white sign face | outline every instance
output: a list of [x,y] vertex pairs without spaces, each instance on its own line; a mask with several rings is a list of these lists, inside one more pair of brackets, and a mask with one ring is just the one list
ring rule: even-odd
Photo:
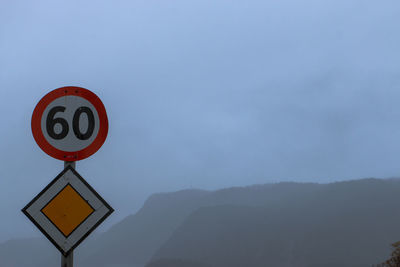
[[65,161],[77,161],[88,157],[95,153],[103,144],[106,139],[108,131],[108,121],[106,111],[104,106],[100,99],[92,92],[86,89],[78,87],[63,87],[54,90],[43,97],[39,102],[35,108],[32,117],[32,132],[36,142],[47,154],[57,159]]
[[81,97],[73,95],[65,96],[56,99],[47,106],[42,115],[41,122],[41,129],[46,141],[59,150],[70,152],[78,151],[87,148],[94,140],[98,133],[100,124],[99,120],[99,116],[94,106],[87,100]]
[[100,197],[97,192],[70,166],[65,169],[41,192],[25,207],[22,211],[57,248],[66,256],[76,247],[103,221],[113,212],[111,206]]

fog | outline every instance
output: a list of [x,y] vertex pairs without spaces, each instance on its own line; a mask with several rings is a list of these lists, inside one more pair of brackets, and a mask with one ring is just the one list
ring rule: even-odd
[[63,163],[48,156],[37,146],[31,134],[30,121],[35,104],[48,92],[61,86],[72,85],[84,87],[96,93],[106,106],[110,125],[108,138],[102,148],[93,156],[77,163],[77,171],[117,210],[99,230],[103,230],[127,215],[135,212],[151,193],[189,188],[210,189],[285,181],[327,182],[368,177],[397,177],[400,172],[398,159],[400,130],[400,75],[400,63],[398,26],[400,22],[400,3],[396,1],[347,0],[305,1],[226,0],[162,1],[146,0],[44,1],[1,0],[0,5],[0,160],[0,241],[20,237],[41,235],[19,210],[62,170]]

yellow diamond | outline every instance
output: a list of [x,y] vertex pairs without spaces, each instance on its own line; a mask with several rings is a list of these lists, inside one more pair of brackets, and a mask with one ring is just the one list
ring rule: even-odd
[[41,210],[47,217],[66,237],[70,235],[94,210],[75,190],[73,187],[68,184],[64,189],[60,191],[56,197],[55,197]]

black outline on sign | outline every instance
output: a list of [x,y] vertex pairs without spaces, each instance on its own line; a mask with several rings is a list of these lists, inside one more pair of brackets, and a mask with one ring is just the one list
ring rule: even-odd
[[[28,218],[46,237],[64,256],[68,256],[70,253],[72,251],[94,231],[102,222],[114,212],[114,209],[94,190],[83,178],[75,169],[70,166],[68,166],[54,179],[35,197],[21,210]],[[28,208],[35,202],[54,184],[69,170],[71,170],[78,178],[82,183],[86,185],[91,192],[103,203],[103,205],[107,207],[109,211],[91,228],[67,251],[64,251],[51,236],[47,233],[45,229],[41,227],[27,211]],[[50,221],[52,224],[51,220]]]
[[[66,185],[43,207],[40,211],[60,232],[60,233],[64,235],[64,237],[68,238],[73,232],[80,227],[80,225],[84,223],[95,211],[95,209],[91,206],[89,202],[85,200],[85,199],[70,183],[66,183],[68,184]],[[86,216],[84,220],[77,225],[68,235],[65,235],[59,228],[43,211],[50,203],[51,202],[62,192],[64,191],[67,186],[70,186],[75,193],[77,193],[82,200],[86,201],[86,202],[92,210],[89,215]]]

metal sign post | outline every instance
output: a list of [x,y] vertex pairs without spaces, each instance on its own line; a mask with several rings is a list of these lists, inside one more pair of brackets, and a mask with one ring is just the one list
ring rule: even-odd
[[[63,256],[65,255],[61,254],[61,267],[73,267],[73,251],[71,251],[68,256]],[[76,168],[76,162],[72,161],[71,162],[67,161],[65,161],[64,164],[64,168],[67,168],[69,166],[74,169]]]
[[73,267],[73,251],[71,252],[70,253],[66,258],[65,256],[61,254],[61,267]]

